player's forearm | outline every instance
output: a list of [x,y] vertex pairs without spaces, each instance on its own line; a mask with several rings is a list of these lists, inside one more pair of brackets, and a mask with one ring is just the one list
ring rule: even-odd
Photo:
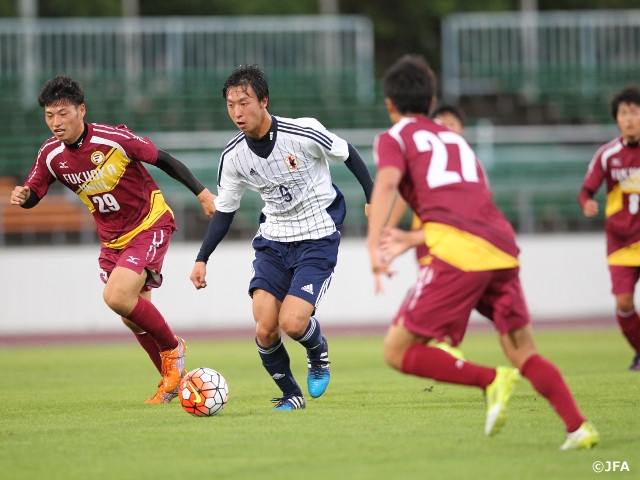
[[386,225],[395,199],[397,195],[397,188],[402,174],[400,170],[394,167],[385,167],[377,171],[371,198],[368,221],[369,219],[368,243],[370,247],[379,246],[380,238]]
[[594,193],[594,192],[587,188],[583,186],[578,195],[578,201],[581,207],[584,208],[586,202],[589,200],[593,199]]
[[184,185],[196,196],[200,195],[205,189],[204,185],[199,181],[187,166],[168,153],[162,150],[158,150],[158,158],[155,165],[170,176]]
[[386,226],[391,227],[396,227],[399,225],[407,210],[408,206],[407,202],[398,194],[395,199],[391,213],[387,221]]
[[41,199],[33,190],[29,189],[29,193],[27,198],[20,206],[23,208],[27,209],[35,207],[39,202]]
[[202,262],[207,263],[210,256],[218,245],[226,235],[230,227],[235,214],[235,212],[228,213],[224,212],[216,211],[210,222],[204,239],[195,262]]
[[371,199],[371,194],[373,187],[373,181],[366,165],[357,151],[351,144],[348,145],[349,153],[349,158],[345,161],[345,165],[354,175],[362,187],[364,192],[367,203],[370,203]]
[[390,184],[384,183],[376,183],[373,189],[370,206],[368,224],[369,224],[367,241],[369,248],[378,248],[381,236],[386,224],[397,191]]

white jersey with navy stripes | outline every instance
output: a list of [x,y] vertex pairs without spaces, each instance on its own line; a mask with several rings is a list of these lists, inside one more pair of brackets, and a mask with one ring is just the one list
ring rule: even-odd
[[337,195],[332,183],[329,164],[344,162],[349,156],[347,142],[324,128],[320,122],[311,118],[290,119],[272,116],[272,126],[263,145],[269,148],[256,153],[255,143],[241,132],[230,141],[221,155],[218,173],[218,190],[215,202],[217,209],[222,212],[233,212],[239,208],[242,195],[248,189],[258,192],[266,204],[262,210],[266,220],[259,227],[258,234],[269,240],[288,242],[322,238],[335,232],[337,228],[327,210]]

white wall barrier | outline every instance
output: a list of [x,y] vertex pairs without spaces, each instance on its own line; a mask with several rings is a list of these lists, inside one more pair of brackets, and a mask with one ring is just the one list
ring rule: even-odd
[[[107,308],[102,299],[103,285],[98,276],[98,246],[47,247],[7,247],[0,249],[0,335],[15,335],[45,333],[84,333],[121,332],[124,328],[116,315]],[[581,319],[612,316],[613,302],[605,259],[604,234],[555,234],[523,236],[518,239],[521,250],[521,276],[525,292],[534,320]],[[246,291],[251,274],[252,249],[248,240],[239,242],[224,241],[212,256],[208,268],[208,288],[197,292],[188,279],[200,244],[190,243],[174,243],[170,248],[164,264],[164,285],[154,292],[154,302],[175,330],[252,328],[251,303]],[[364,239],[343,239],[339,261],[331,286],[319,307],[318,317],[323,324],[335,326],[380,325],[388,323],[415,277],[416,266],[412,251],[396,260],[397,276],[385,282],[386,292],[375,296]],[[481,321],[480,315],[474,315],[471,321]]]

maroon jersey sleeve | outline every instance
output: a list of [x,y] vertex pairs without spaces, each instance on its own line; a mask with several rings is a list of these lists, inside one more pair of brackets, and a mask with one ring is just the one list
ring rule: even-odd
[[56,154],[61,148],[61,143],[54,138],[51,138],[41,146],[25,183],[41,200],[47,193],[50,185],[55,182],[56,178],[48,168],[47,159]]
[[397,167],[404,175],[405,171],[405,165],[400,142],[399,144],[400,139],[392,137],[389,132],[385,132],[376,138],[374,151],[375,159],[378,169],[379,169],[389,166]]
[[590,162],[583,182],[582,188],[579,194],[579,202],[582,207],[588,198],[592,198],[595,193],[597,192],[605,178],[605,172],[602,163],[602,155],[606,148],[602,146],[596,153]]
[[158,157],[158,151],[154,144],[147,138],[138,136],[125,125],[121,124],[116,127],[104,125],[93,125],[93,131],[94,135],[98,136],[104,133],[109,135],[123,147],[125,152],[130,159],[135,161],[139,161],[155,165]]

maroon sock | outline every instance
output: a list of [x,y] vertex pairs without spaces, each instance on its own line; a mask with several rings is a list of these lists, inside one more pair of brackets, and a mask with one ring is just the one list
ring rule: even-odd
[[142,297],[138,297],[138,302],[132,312],[126,318],[135,324],[150,335],[161,351],[172,350],[177,347],[178,342],[170,327],[155,306],[149,301]]
[[580,411],[569,389],[557,367],[540,355],[536,354],[528,358],[520,370],[523,376],[529,380],[537,392],[546,398],[557,413],[565,423],[567,432],[572,432],[578,429],[585,420]]
[[493,381],[496,373],[495,369],[473,364],[456,358],[439,348],[422,345],[414,345],[407,350],[403,359],[402,370],[405,373],[432,379],[437,381],[465,385],[477,386],[483,389]]
[[160,350],[155,340],[149,335],[146,332],[134,334],[136,339],[142,347],[147,353],[158,371],[158,372],[162,374],[161,367],[162,363],[160,355]]
[[616,318],[624,336],[635,351],[640,353],[640,318],[635,310],[628,312],[624,312],[616,311]]

